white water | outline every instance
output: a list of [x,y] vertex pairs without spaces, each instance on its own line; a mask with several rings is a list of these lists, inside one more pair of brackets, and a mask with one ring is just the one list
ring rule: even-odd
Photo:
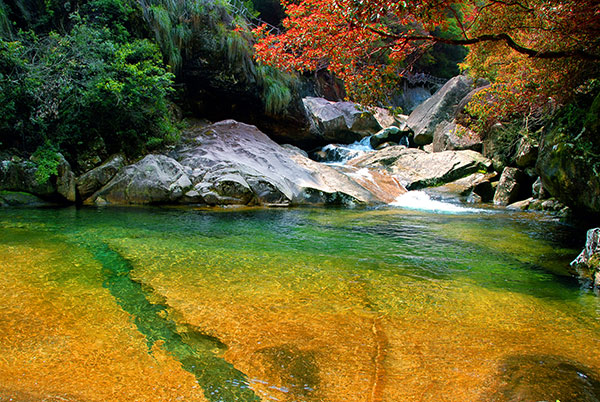
[[351,144],[344,145],[330,144],[322,148],[322,150],[328,153],[334,154],[337,156],[336,160],[329,162],[325,162],[326,164],[333,165],[344,165],[349,160],[367,153],[375,151],[371,146],[370,141],[370,136],[367,136]]
[[430,211],[440,213],[460,214],[469,213],[481,213],[486,211],[481,209],[464,207],[445,202],[434,200],[426,193],[422,191],[410,191],[397,197],[395,201],[389,204],[389,205],[408,209]]

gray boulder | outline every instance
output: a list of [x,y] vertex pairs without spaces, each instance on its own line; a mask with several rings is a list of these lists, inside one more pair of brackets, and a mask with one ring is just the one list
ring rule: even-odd
[[440,123],[435,130],[433,137],[433,152],[439,152],[447,150],[473,150],[479,152],[482,150],[482,141],[479,135],[473,131],[459,124],[454,119],[452,122]]
[[183,167],[175,160],[164,155],[148,155],[140,161],[124,168],[105,186],[85,202],[99,205],[106,204],[160,204],[174,202],[182,197],[184,193],[192,187],[192,183],[186,174]]
[[270,139],[254,126],[227,120],[207,126],[195,126],[184,132],[182,143],[167,155],[151,155],[136,164],[124,168],[105,186],[90,198],[90,202],[119,204],[128,203],[197,203],[213,205],[243,204],[260,205],[290,205],[348,203],[389,203],[406,190],[386,172],[368,172],[355,168],[334,168],[309,159],[296,149],[284,148]]
[[495,192],[493,201],[495,205],[500,205],[505,206],[513,203],[519,200],[520,188],[520,182],[522,181],[524,174],[520,169],[511,167],[505,167],[501,175],[500,180]]
[[452,121],[458,110],[458,106],[461,100],[471,92],[473,80],[463,75],[452,78],[443,87],[432,96],[416,108],[408,117],[407,124],[413,131],[415,136],[414,140],[417,145],[425,145],[432,142],[436,128],[441,123]]
[[492,200],[494,192],[492,188],[491,180],[497,176],[496,172],[490,173],[477,172],[435,188],[435,191],[468,198],[472,202],[488,202]]
[[76,202],[76,179],[75,175],[71,169],[70,165],[62,155],[60,155],[60,160],[59,164],[57,168],[56,187],[57,193],[61,195],[64,199],[70,202]]
[[435,153],[430,153],[417,149],[400,146],[391,146],[374,153],[352,159],[349,163],[352,166],[385,169],[398,179],[406,189],[412,190],[444,184],[480,171],[487,171],[491,166],[491,161],[474,151],[447,151]]
[[357,104],[350,102],[335,102],[329,101],[323,98],[307,97],[303,101],[306,111],[315,129],[325,143],[351,143],[360,139],[368,135],[374,134],[382,128],[372,113],[366,110],[362,110]]
[[533,198],[542,200],[548,198],[549,194],[547,192],[544,188],[540,177],[538,177],[535,181],[532,186],[532,194]]
[[36,176],[37,168],[37,164],[31,161],[17,159],[13,158],[12,160],[5,160],[0,162],[0,190],[4,190],[29,193],[44,198],[51,198],[56,196],[56,186],[49,180],[39,182]]
[[600,228],[595,228],[587,231],[586,238],[586,243],[584,249],[575,260],[571,262],[571,267],[573,267],[579,275],[586,279],[591,285],[597,288],[600,288]]
[[22,192],[18,192],[6,191],[2,190],[4,191],[0,191],[0,207],[14,206],[18,206],[20,207],[24,206],[35,207],[43,206],[49,204],[47,202],[32,194]]
[[125,164],[125,158],[121,155],[114,155],[103,164],[91,170],[80,176],[77,180],[77,191],[83,201],[110,181]]

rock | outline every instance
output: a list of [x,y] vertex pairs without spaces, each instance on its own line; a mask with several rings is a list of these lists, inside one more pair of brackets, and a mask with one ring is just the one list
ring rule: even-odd
[[467,203],[479,203],[483,202],[483,201],[482,197],[477,194],[473,192],[471,192],[468,196],[466,200]]
[[377,146],[376,150],[381,150],[391,146],[395,146],[399,144],[392,142],[386,142]]
[[517,168],[506,167],[503,171],[497,188],[493,199],[494,205],[503,205],[505,206],[513,203],[519,200],[520,182],[523,176],[523,172]]
[[125,158],[121,155],[114,155],[102,165],[91,170],[80,176],[77,180],[77,191],[81,199],[84,200],[110,181],[125,164]]
[[176,202],[192,185],[182,166],[175,160],[164,155],[154,155],[150,154],[135,164],[126,167],[119,171],[113,179],[86,201],[86,204],[92,203],[127,204],[160,204]]
[[391,126],[397,127],[403,129],[406,127],[406,122],[409,116],[398,114],[393,114],[390,110],[383,108],[375,107],[374,117],[382,128],[393,127]]
[[56,187],[58,193],[66,200],[70,202],[76,202],[76,179],[75,175],[71,169],[70,165],[62,155],[60,155],[60,160],[59,164],[57,168]]
[[455,120],[451,122],[438,124],[433,136],[433,152],[439,152],[447,150],[473,150],[479,152],[482,150],[482,140],[475,132],[459,124]]
[[405,86],[402,90],[399,96],[394,98],[394,104],[397,104],[402,107],[403,111],[407,113],[411,113],[413,111],[421,104],[431,97],[432,95],[430,90],[422,86]]
[[0,207],[15,206],[22,206],[37,207],[47,205],[49,204],[47,202],[32,194],[21,192],[4,191],[0,191]]
[[303,156],[308,158],[308,153],[305,151],[293,145],[289,144],[282,144],[281,146],[285,149],[293,153],[295,153],[303,155]]
[[511,401],[547,401],[556,402],[560,401],[595,402],[600,400],[600,379],[594,370],[580,363],[558,355],[536,355],[534,350],[520,355],[510,355],[502,358],[498,365],[498,373],[493,380],[493,386],[488,395],[483,394],[481,400],[492,402]]
[[453,78],[446,83],[443,87],[432,96],[416,108],[409,116],[406,124],[414,131],[414,140],[417,145],[425,145],[432,142],[435,130],[440,123],[451,121],[454,117],[458,109],[458,105],[463,98],[471,91],[472,79],[461,75]]
[[5,190],[29,193],[45,199],[51,199],[56,197],[56,188],[50,179],[38,183],[36,176],[37,166],[34,162],[19,160],[5,160],[0,162],[0,190]]
[[549,197],[549,195],[545,190],[544,188],[540,177],[538,177],[532,186],[532,192],[533,198],[542,200]]
[[381,144],[388,142],[395,142],[393,143],[404,145],[408,147],[409,145],[409,136],[413,133],[409,130],[401,130],[400,128],[392,126],[383,129],[378,132],[370,137],[370,144],[373,149],[377,149]]
[[522,137],[519,143],[516,156],[515,157],[515,161],[518,167],[523,168],[535,165],[536,160],[538,155],[538,146],[536,142],[533,138],[527,137]]
[[[91,197],[91,201],[116,204],[127,203],[159,203],[163,202],[196,203],[215,205],[239,204],[280,205],[295,205],[339,203],[358,204],[391,202],[399,195],[406,191],[395,179],[385,172],[355,168],[334,168],[306,158],[302,153],[287,149],[277,144],[254,126],[227,120],[207,126],[191,128],[183,133],[183,142],[167,155],[151,155],[136,164],[123,168],[108,184]],[[131,188],[136,191],[132,197]]]
[[381,127],[371,112],[362,109],[357,105],[351,102],[332,102],[322,98],[306,97],[303,101],[307,113],[325,143],[344,143],[348,144],[361,139],[362,137],[376,133]]
[[547,192],[572,208],[576,213],[589,216],[600,217],[600,176],[595,171],[595,164],[597,164],[597,158],[591,158],[575,157],[571,144],[565,143],[559,127],[551,127],[541,139],[539,153],[536,165],[536,169],[540,176],[543,187]]
[[412,190],[444,184],[479,171],[487,171],[492,162],[475,151],[447,151],[435,153],[430,153],[417,149],[400,146],[392,146],[379,151],[352,159],[349,164],[353,166],[386,169],[396,177],[408,190]]
[[571,267],[573,267],[580,276],[590,281],[591,285],[597,288],[600,288],[600,228],[595,228],[587,231],[586,238],[586,243],[583,250],[576,259],[571,262]]
[[518,201],[508,205],[506,208],[508,209],[517,210],[527,210],[533,200],[533,198],[528,198],[528,199],[520,201]]
[[493,197],[493,190],[490,182],[496,175],[496,173],[486,173],[478,172],[435,188],[435,191],[452,194],[459,196],[470,196],[473,200],[477,199],[477,202],[489,202]]

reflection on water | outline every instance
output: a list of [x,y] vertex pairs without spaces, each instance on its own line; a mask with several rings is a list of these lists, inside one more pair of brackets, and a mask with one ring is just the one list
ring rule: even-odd
[[577,252],[572,242],[583,239],[582,234],[536,215],[512,213],[447,215],[397,209],[361,210],[315,209],[265,210],[128,209],[0,210],[0,304],[0,400],[137,401],[427,401],[599,400],[600,301],[564,272],[569,261]]

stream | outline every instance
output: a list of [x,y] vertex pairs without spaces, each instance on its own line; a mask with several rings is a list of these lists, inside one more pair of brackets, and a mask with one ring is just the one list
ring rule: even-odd
[[0,401],[349,401],[600,401],[600,299],[565,270],[583,243],[584,232],[540,214],[461,206],[432,200],[422,192],[411,192],[387,207],[346,209],[330,208],[120,208],[0,209],[0,332]]

